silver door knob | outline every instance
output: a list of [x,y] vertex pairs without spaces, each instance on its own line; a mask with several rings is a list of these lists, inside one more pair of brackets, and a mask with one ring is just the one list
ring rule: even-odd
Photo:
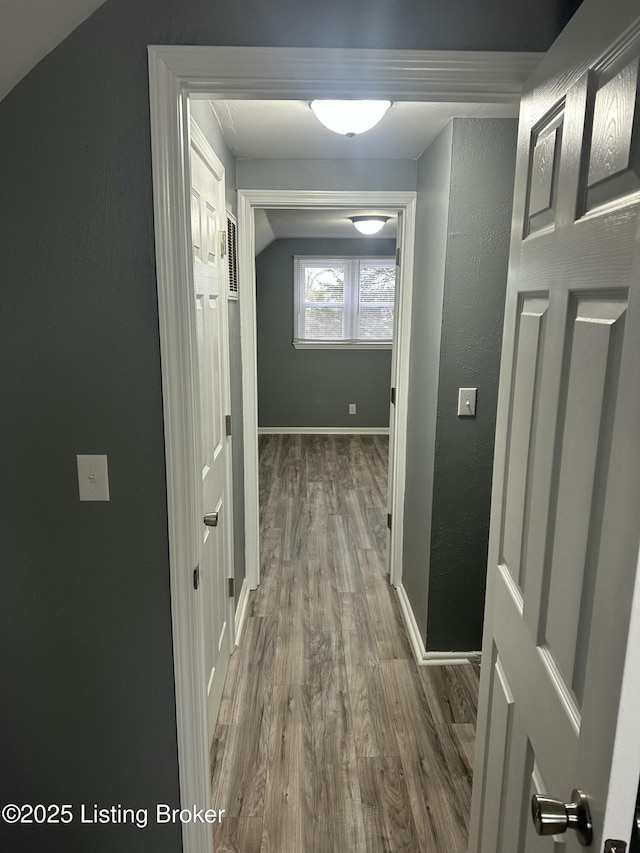
[[531,804],[533,822],[538,835],[550,835],[563,834],[568,828],[576,831],[580,843],[584,846],[588,846],[592,843],[593,833],[591,814],[588,799],[585,793],[580,790],[573,790],[572,795],[573,801],[566,804],[560,800],[537,794],[533,796]]
[[203,520],[205,525],[211,527],[217,527],[218,523],[219,513],[217,512],[212,512],[204,515]]

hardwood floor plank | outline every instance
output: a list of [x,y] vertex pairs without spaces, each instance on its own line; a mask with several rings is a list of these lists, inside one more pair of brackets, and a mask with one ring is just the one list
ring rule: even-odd
[[308,688],[309,705],[311,713],[311,741],[314,766],[321,767],[355,760],[355,749],[352,730],[342,637],[339,632],[319,632],[311,635],[309,641]]
[[269,741],[269,767],[267,781],[267,792],[264,812],[261,850],[265,853],[280,853],[284,851],[304,851],[312,848],[314,833],[314,802],[312,782],[314,771],[311,755],[310,734],[310,718],[306,688],[298,685],[275,685],[274,690],[274,712]]
[[302,561],[307,559],[307,533],[309,526],[308,504],[306,500],[289,496],[282,500],[286,508],[285,515],[283,546],[283,559],[290,562],[295,561]]
[[[221,766],[222,760],[225,750],[225,745],[229,727],[218,722],[214,730],[213,740],[210,749],[210,779],[212,783]],[[217,808],[212,801],[211,808]]]
[[388,581],[388,576],[384,560],[380,552],[374,549],[358,549],[356,553],[357,558],[365,584],[371,581],[376,580]]
[[308,487],[313,483],[321,483],[324,478],[324,474],[326,466],[325,457],[325,443],[322,436],[318,435],[304,436],[303,447],[303,454],[305,458],[307,466],[307,479]]
[[356,754],[358,758],[385,756],[398,756],[399,752],[389,708],[382,684],[380,667],[373,668],[360,665],[346,667],[353,732]]
[[370,613],[365,594],[351,594],[350,599],[351,614],[353,621],[353,630],[343,631],[343,640],[345,652],[345,661],[348,666],[360,665],[370,668],[376,668],[380,662],[377,645],[373,631]]
[[240,660],[242,656],[239,649],[235,649],[231,655],[221,699],[221,702],[218,714],[217,725],[228,725],[230,720],[233,696],[236,688]]
[[365,592],[371,618],[379,656],[381,660],[402,658],[408,659],[412,657],[411,648],[403,625],[399,623],[398,619],[393,607],[392,597],[394,596],[394,591],[387,581],[369,577],[365,585]]
[[462,753],[466,760],[466,764],[469,775],[472,777],[474,760],[476,731],[476,727],[475,723],[469,723],[453,724],[451,728],[454,736],[458,742]]
[[385,562],[388,538],[387,514],[386,501],[381,508],[373,506],[366,506],[365,513],[373,544]]
[[330,553],[336,576],[338,590],[344,593],[348,592],[355,593],[364,591],[362,577],[356,556],[355,549],[350,537],[350,531],[345,517],[341,515],[330,515],[329,520]]
[[424,692],[436,723],[470,723],[475,721],[478,696],[478,677],[476,671],[471,664],[452,666],[428,667],[421,667],[419,672]]
[[251,603],[251,615],[256,616],[273,616],[278,610],[280,595],[280,577],[282,573],[282,553],[284,546],[284,531],[277,528],[266,529],[260,539],[260,585],[253,595]]
[[216,808],[224,808],[228,817],[246,817],[263,815],[268,756],[268,739],[271,725],[272,697],[277,621],[275,617],[252,617],[247,619],[243,648],[238,650],[241,656],[223,757],[220,763],[220,771],[215,773],[212,788],[212,801],[216,803]]
[[315,814],[314,841],[313,850],[317,853],[335,853],[335,851],[356,851],[356,853],[366,853],[366,841],[360,794],[360,788],[356,760],[349,762],[317,768],[316,774],[316,795],[314,808]]
[[340,631],[342,626],[341,619],[341,602],[336,580],[335,571],[329,555],[328,541],[326,534],[316,533],[309,533],[308,540],[309,616],[309,628],[310,632],[327,631]]
[[213,825],[213,841],[214,853],[260,853],[262,829],[262,818],[229,818],[223,817],[222,821]]
[[306,683],[307,677],[309,634],[309,601],[307,564],[302,562],[289,563],[283,560],[279,599],[279,615],[274,667],[274,683],[278,685],[301,685]]
[[374,547],[368,526],[364,502],[361,490],[348,490],[345,494],[347,509],[348,528],[350,536],[350,540],[356,549],[370,549]]
[[468,839],[469,806],[471,794],[471,780],[465,757],[452,735],[450,727],[436,727],[413,662],[406,660],[382,661],[384,685],[390,707],[413,812],[423,848],[465,853]]
[[399,758],[388,757],[358,759],[358,768],[367,849],[368,853],[380,853],[385,850],[391,853],[413,853],[430,848],[421,847],[409,802],[403,768]]
[[328,519],[327,502],[325,489],[323,483],[313,482],[309,482],[307,489],[307,500],[308,526],[307,531],[310,533],[322,533],[325,539],[327,538],[328,524]]
[[379,756],[379,751],[370,710],[370,700],[367,679],[367,670],[361,665],[351,665],[346,667],[347,682],[352,720],[352,726],[355,750],[358,758]]
[[328,515],[346,515],[347,511],[345,492],[346,492],[341,474],[337,468],[333,473],[329,473],[324,483],[324,489]]

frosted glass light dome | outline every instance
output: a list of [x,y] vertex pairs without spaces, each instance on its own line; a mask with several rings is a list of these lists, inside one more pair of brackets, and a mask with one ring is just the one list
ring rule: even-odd
[[366,235],[372,235],[379,232],[384,226],[390,217],[386,216],[380,216],[371,215],[367,216],[357,216],[349,217],[356,229],[360,232]]
[[351,137],[369,130],[376,125],[391,106],[391,100],[313,100],[310,106],[316,116],[321,123],[334,132]]

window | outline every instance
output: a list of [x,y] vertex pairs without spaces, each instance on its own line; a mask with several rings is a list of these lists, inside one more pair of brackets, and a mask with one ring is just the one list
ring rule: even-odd
[[393,335],[393,318],[395,294],[395,258],[383,257],[309,257],[295,256],[294,264],[294,346],[301,348],[382,348],[391,346]]

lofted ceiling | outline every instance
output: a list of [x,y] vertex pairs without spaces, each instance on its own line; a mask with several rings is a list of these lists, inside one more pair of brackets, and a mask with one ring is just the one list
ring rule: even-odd
[[105,0],[0,0],[0,101],[42,59],[100,6]]

